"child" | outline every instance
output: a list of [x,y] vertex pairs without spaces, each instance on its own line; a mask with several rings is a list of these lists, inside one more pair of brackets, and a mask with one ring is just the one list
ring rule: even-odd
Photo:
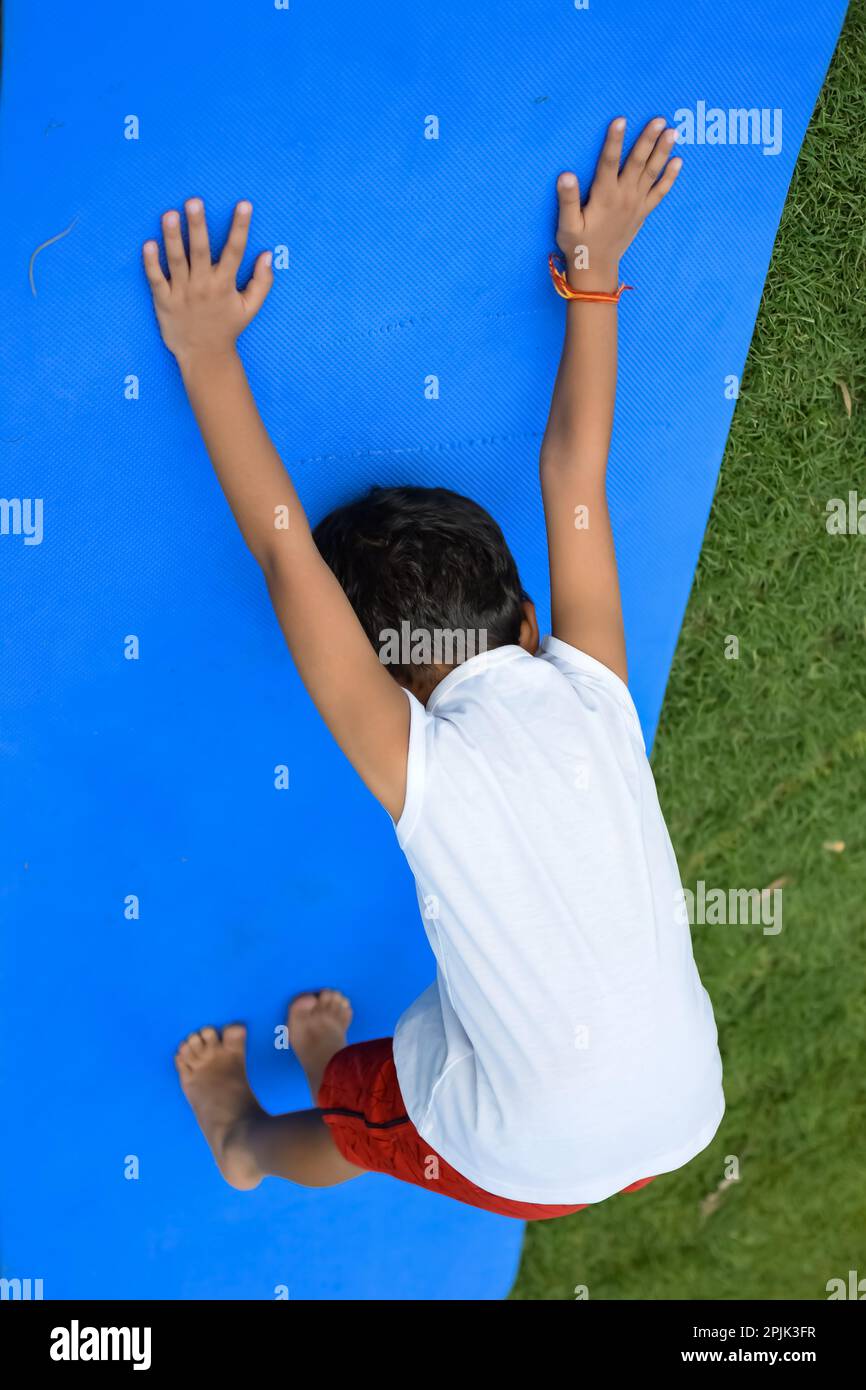
[[[685,1165],[712,1140],[724,1109],[715,1023],[695,966],[676,865],[627,684],[626,653],[605,477],[615,398],[618,262],[646,217],[673,185],[682,161],[670,158],[675,133],[659,118],[645,128],[621,169],[625,120],[610,125],[586,206],[573,173],[560,175],[557,244],[567,260],[567,277],[550,266],[567,304],[565,342],[539,461],[549,549],[553,633],[540,644],[535,614],[497,524],[475,503],[441,489],[380,489],[325,519],[314,534],[257,412],[234,342],[261,307],[273,282],[270,253],[260,255],[245,291],[235,287],[253,210],[240,202],[221,258],[213,265],[202,202],[187,201],[188,253],[176,210],[162,218],[169,280],[154,241],[144,245],[144,263],[164,341],[175,356],[219,481],[264,577],[291,653],[313,701],[341,748],[390,816],[413,873],[437,970],[435,983],[402,1015],[393,1038],[346,1046],[351,1005],[334,989],[298,996],[289,1010],[289,1039],[306,1072],[315,1108],[281,1116],[266,1115],[248,1087],[242,1025],[191,1033],[175,1055],[181,1084],[226,1181],[247,1190],[268,1174],[319,1187],[377,1170],[492,1211],[524,1218],[556,1217]],[[386,634],[409,631],[390,668],[378,654]]]

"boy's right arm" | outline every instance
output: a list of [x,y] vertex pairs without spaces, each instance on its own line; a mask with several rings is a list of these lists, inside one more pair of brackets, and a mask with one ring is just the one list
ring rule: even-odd
[[260,256],[246,291],[238,292],[235,280],[246,243],[251,208],[239,203],[221,260],[212,265],[203,208],[197,199],[187,203],[190,251],[187,258],[177,213],[166,215],[162,225],[171,280],[162,274],[156,242],[145,244],[145,266],[164,340],[176,358],[214,469],[247,544],[263,570],[273,605],[301,678],[338,745],[395,821],[399,819],[405,796],[410,703],[377,656],[336,578],[318,552],[299,497],[263,425],[234,342],[264,302],[273,278],[268,256]]

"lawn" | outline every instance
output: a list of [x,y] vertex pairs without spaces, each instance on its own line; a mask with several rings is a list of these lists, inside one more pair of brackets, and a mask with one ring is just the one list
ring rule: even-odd
[[[653,755],[655,777],[686,887],[763,888],[782,881],[783,930],[772,936],[757,926],[695,925],[693,935],[699,970],[714,1003],[725,1070],[727,1113],[715,1142],[692,1163],[636,1194],[619,1197],[564,1220],[530,1225],[513,1299],[571,1300],[576,1285],[587,1285],[590,1299],[824,1299],[829,1278],[866,1277],[866,703],[866,534],[827,534],[827,502],[856,492],[866,517],[866,0],[855,0],[802,150],[779,232],[693,590],[676,654]],[[724,1182],[728,1155],[738,1159],[739,1179]],[[734,635],[740,656],[728,660],[725,643]]]

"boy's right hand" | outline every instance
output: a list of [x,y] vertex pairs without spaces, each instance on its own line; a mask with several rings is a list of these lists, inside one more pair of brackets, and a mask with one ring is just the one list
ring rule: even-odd
[[170,279],[162,271],[157,242],[148,240],[143,247],[144,264],[163,340],[181,365],[198,356],[217,356],[233,351],[237,338],[261,307],[273,283],[271,252],[262,252],[256,262],[253,275],[243,292],[237,289],[237,275],[246,246],[252,209],[250,202],[241,201],[236,206],[228,238],[218,261],[212,262],[204,208],[201,199],[194,198],[185,202],[189,241],[189,255],[184,245],[178,211],[167,211],[161,220]]

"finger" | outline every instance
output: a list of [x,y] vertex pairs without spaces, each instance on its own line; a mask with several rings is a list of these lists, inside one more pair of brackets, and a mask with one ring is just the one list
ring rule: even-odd
[[203,202],[198,198],[193,198],[186,201],[185,206],[187,220],[190,268],[191,274],[197,274],[211,269],[211,257],[207,225]]
[[616,118],[609,126],[596,169],[594,185],[602,188],[614,184],[618,176],[626,124],[625,118]]
[[643,184],[648,187],[655,183],[664,170],[676,140],[676,129],[668,128],[661,133],[654,145],[641,176]]
[[679,175],[683,162],[681,158],[677,157],[669,161],[661,178],[651,188],[647,196],[646,206],[649,212],[658,205],[670,190]]
[[647,124],[636,142],[623,168],[623,174],[635,179],[640,177],[666,124],[664,118],[660,117],[654,119]]
[[258,312],[265,300],[273,284],[274,277],[272,265],[272,254],[269,250],[259,255],[256,261],[253,274],[242,294],[243,299],[250,319]]
[[242,201],[236,205],[229,234],[219,261],[219,267],[235,280],[246,248],[252,211],[252,205],[247,201]]
[[162,300],[169,290],[169,283],[163,272],[160,261],[158,245],[156,241],[151,240],[144,243],[142,250],[145,274],[155,299]]
[[580,210],[581,198],[579,183],[575,174],[571,172],[562,172],[559,177],[556,184],[560,210],[561,213],[571,210]]
[[162,221],[167,261],[172,282],[185,280],[188,276],[189,268],[181,231],[179,212],[172,210],[164,214]]

